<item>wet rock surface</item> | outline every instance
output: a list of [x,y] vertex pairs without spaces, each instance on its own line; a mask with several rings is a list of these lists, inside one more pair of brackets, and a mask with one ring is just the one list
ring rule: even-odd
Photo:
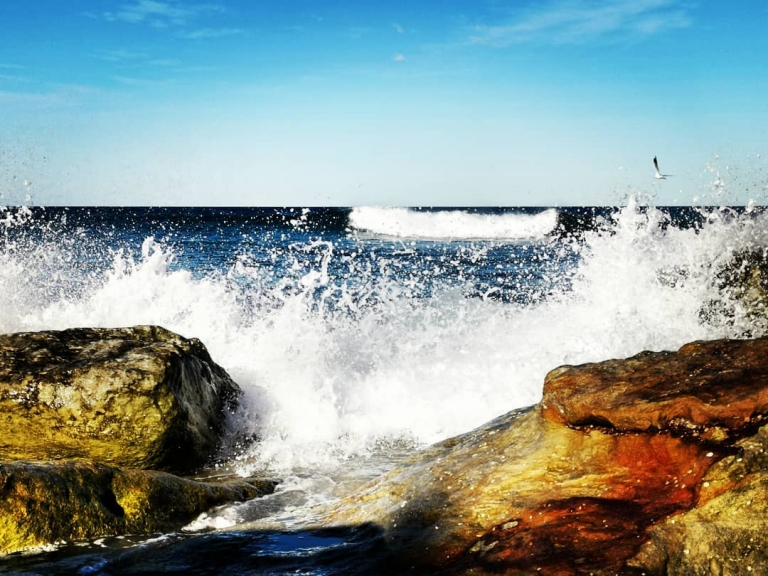
[[223,369],[215,363],[199,340],[185,338],[155,325],[113,329],[79,329],[0,335],[0,460],[43,460],[63,458],[84,458],[119,466],[173,471],[184,473],[202,466],[216,454],[227,412],[235,407],[240,390]]
[[433,446],[336,505],[324,520],[333,525],[380,525],[392,569],[451,574],[731,574],[768,573],[765,528],[768,509],[768,458],[764,450],[768,436],[761,427],[768,407],[768,340],[695,342],[674,353],[644,353],[629,359],[557,369],[548,376],[541,405],[507,414],[474,431]]
[[245,500],[270,493],[274,490],[275,482],[254,480],[223,483],[200,482],[161,472],[132,469],[121,469],[86,461],[61,461],[42,463],[20,462],[0,463],[0,555],[63,541],[84,540],[119,534],[147,534],[177,530],[206,510],[225,503]]
[[722,297],[708,301],[700,311],[700,319],[712,325],[741,326],[743,338],[752,337],[756,334],[764,334],[768,326],[768,255],[762,250],[748,249],[735,252],[730,258],[715,269],[712,282]]
[[573,426],[589,426],[604,427],[618,432],[637,431],[664,431],[714,442],[724,442],[740,435],[753,433],[768,417],[768,338],[749,340],[725,340],[689,343],[676,352],[642,353],[626,360],[615,360],[573,367],[565,366],[550,372],[545,381],[541,405],[543,415],[550,420]]
[[758,433],[737,443],[733,454],[724,458],[712,466],[702,478],[697,505],[688,511],[665,519],[648,529],[648,539],[636,556],[628,561],[628,566],[637,568],[639,573],[676,575],[703,574],[768,574],[768,450],[768,428],[761,428]]
[[213,507],[272,493],[276,483],[270,480],[203,482],[177,476],[166,471],[189,474],[212,460],[219,449],[227,415],[235,408],[241,391],[222,368],[214,363],[201,341],[185,338],[155,325],[113,329],[81,329],[0,335],[0,555],[53,544],[129,534],[143,535],[177,530]]
[[406,563],[439,567],[475,567],[490,572],[512,569],[533,572],[573,574],[581,566],[615,571],[637,550],[647,527],[664,516],[690,508],[695,503],[699,482],[714,458],[706,448],[669,435],[609,434],[598,430],[580,431],[544,419],[536,408],[507,415],[475,431],[429,449],[358,494],[345,500],[331,515],[332,523],[377,523],[384,526],[388,545]]

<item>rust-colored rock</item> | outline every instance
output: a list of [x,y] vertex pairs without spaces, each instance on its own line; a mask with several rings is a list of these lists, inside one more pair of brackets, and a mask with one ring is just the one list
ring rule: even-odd
[[549,420],[573,426],[597,426],[619,431],[646,431],[661,430],[714,442],[728,441],[743,434],[753,433],[768,417],[768,337],[751,340],[722,340],[687,344],[677,352],[645,352],[625,360],[615,360],[578,366],[565,366],[554,370],[547,375],[541,404],[542,414]]
[[694,506],[702,477],[717,456],[703,445],[665,434],[613,434],[598,430],[577,430],[543,419],[538,410],[511,413],[481,428],[428,449],[338,505],[327,518],[333,524],[373,523],[384,527],[387,544],[396,553],[395,566],[415,565],[454,569],[471,567],[489,572],[516,570],[526,573],[579,574],[582,569],[616,571],[643,543],[645,529],[662,517]]
[[[768,456],[758,457],[768,451],[768,435],[761,426],[768,414],[768,339],[697,342],[682,347],[679,352],[643,353],[631,358],[557,369],[548,374],[542,404],[527,410],[510,413],[474,431],[433,446],[336,505],[324,519],[333,524],[373,524],[381,527],[392,557],[390,569],[474,575],[497,574],[603,575],[624,574],[704,574],[714,565],[724,574],[738,573],[739,558],[749,560],[740,567],[768,569],[768,555],[761,552],[764,539],[749,524],[768,527],[763,518],[768,505]],[[749,510],[749,514],[734,520],[731,510]],[[745,453],[762,437],[747,464]]]
[[702,479],[698,503],[688,511],[665,518],[648,529],[646,542],[635,556],[627,562],[628,567],[636,569],[638,574],[673,576],[704,575],[768,574],[768,461],[768,427],[763,427],[754,436],[742,439],[734,447],[734,453],[715,463]]

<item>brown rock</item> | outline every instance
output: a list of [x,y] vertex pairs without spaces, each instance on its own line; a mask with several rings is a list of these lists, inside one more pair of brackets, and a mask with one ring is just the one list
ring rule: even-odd
[[190,471],[206,463],[217,451],[227,412],[235,407],[240,390],[223,369],[213,362],[204,346],[197,340],[184,338],[160,327],[141,326],[130,328],[106,329],[81,329],[0,335],[0,460],[44,460],[64,458],[84,458],[120,466],[179,471]]
[[[394,572],[415,566],[424,572],[475,574],[736,574],[737,556],[768,573],[768,539],[753,527],[768,526],[768,457],[761,439],[749,460],[745,455],[758,438],[768,437],[761,427],[768,408],[768,338],[751,341],[696,342],[685,346],[677,353],[643,353],[629,359],[556,369],[547,378],[542,405],[504,416],[472,432],[431,447],[335,506],[325,518],[332,524],[372,524],[382,528]],[[739,518],[733,531],[733,517],[752,507],[753,513]],[[715,565],[721,572],[706,571]]]
[[615,360],[579,366],[565,366],[552,371],[546,377],[541,407],[543,416],[552,421],[574,426],[597,426],[619,431],[646,431],[661,430],[714,442],[720,442],[754,432],[765,420],[768,408],[768,337],[752,340],[722,340],[687,344],[677,352],[645,352],[625,360]]
[[700,481],[713,459],[702,445],[664,434],[611,434],[598,430],[577,430],[543,419],[537,409],[512,413],[470,433],[432,447],[339,504],[327,517],[332,524],[376,524],[383,527],[397,567],[416,565],[455,570],[472,568],[487,572],[521,571],[525,573],[576,574],[584,567],[615,572],[643,544],[645,528],[666,515],[690,508],[695,503]]
[[230,502],[246,500],[272,492],[275,484],[269,481],[241,481],[222,484],[200,482],[182,478],[167,473],[139,470],[123,470],[86,461],[63,461],[55,463],[0,463],[0,555],[63,541],[83,540],[106,536],[126,534],[144,534],[177,530],[208,509]]
[[628,566],[648,575],[685,576],[691,574],[735,575],[740,574],[768,574],[768,427],[762,427],[755,436],[743,439],[736,444],[734,454],[724,458],[712,466],[702,479],[698,502],[691,510],[664,519],[649,529],[647,534],[648,539],[636,556],[628,561]]

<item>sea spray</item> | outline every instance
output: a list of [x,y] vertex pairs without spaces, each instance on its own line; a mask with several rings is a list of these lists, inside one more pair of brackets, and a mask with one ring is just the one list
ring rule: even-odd
[[[132,216],[131,223],[93,224],[71,212],[67,221],[50,211],[6,220],[0,259],[0,330],[13,331],[89,326],[159,324],[184,335],[200,338],[246,392],[242,410],[233,421],[232,437],[257,436],[257,444],[231,452],[232,466],[244,475],[265,469],[284,478],[298,474],[313,478],[374,473],[386,467],[387,456],[464,432],[504,412],[539,401],[544,375],[555,366],[628,356],[643,350],[673,349],[692,339],[741,336],[750,317],[718,287],[717,274],[741,249],[767,249],[765,214],[712,209],[695,213],[697,225],[678,225],[666,210],[629,206],[608,213],[602,223],[578,234],[547,233],[529,241],[480,240],[428,241],[407,236],[391,239],[363,236],[352,226],[319,227],[322,216],[304,210],[288,217],[297,222],[219,222],[207,212],[164,214],[162,227],[146,217]],[[701,313],[714,301],[723,301],[730,312],[725,318]]]

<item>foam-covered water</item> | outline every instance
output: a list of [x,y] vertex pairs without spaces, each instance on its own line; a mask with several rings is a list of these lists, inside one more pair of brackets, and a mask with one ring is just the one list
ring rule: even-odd
[[473,213],[461,210],[422,211],[397,207],[359,207],[353,209],[349,217],[350,223],[356,229],[374,234],[402,238],[418,238],[448,240],[453,239],[476,239],[525,240],[539,239],[553,231],[557,224],[557,212],[553,208],[533,214],[506,213],[494,214]]
[[[188,337],[199,337],[245,391],[244,408],[232,419],[232,438],[243,432],[258,434],[260,441],[246,448],[229,446],[228,467],[243,475],[265,472],[285,480],[276,497],[232,508],[201,520],[191,528],[218,528],[267,516],[300,522],[298,508],[344,491],[345,487],[380,473],[413,448],[469,430],[509,410],[538,402],[546,372],[558,366],[632,355],[642,350],[674,349],[693,339],[732,337],[760,331],[739,302],[731,302],[718,286],[718,273],[740,250],[768,251],[768,216],[760,210],[705,209],[678,211],[637,207],[632,201],[625,208],[573,211],[552,209],[480,214],[463,211],[412,211],[401,209],[311,210],[5,209],[0,214],[0,332],[157,323]],[[728,310],[729,314],[706,314],[706,310]]]

